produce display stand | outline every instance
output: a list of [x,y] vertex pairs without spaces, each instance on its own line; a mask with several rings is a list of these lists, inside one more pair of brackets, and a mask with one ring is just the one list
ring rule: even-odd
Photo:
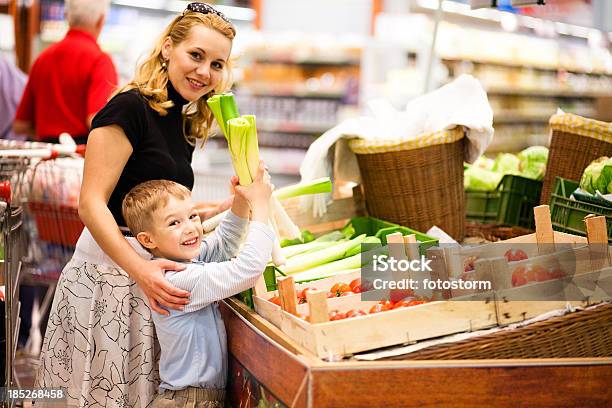
[[277,400],[280,406],[295,407],[347,407],[474,406],[608,406],[611,397],[612,358],[478,360],[381,361],[367,362],[325,362],[295,343],[280,330],[236,299],[229,299],[220,304],[227,331],[231,370],[228,389],[242,392],[230,392],[231,406],[254,407],[261,401],[250,398],[258,387],[264,394]]
[[[293,289],[280,291],[283,310],[260,296],[264,287],[260,284],[254,297],[257,313],[235,298],[226,300],[221,307],[227,328],[230,357],[230,388],[234,406],[254,406],[263,402],[269,406],[399,406],[451,405],[456,406],[489,406],[493,404],[532,406],[604,406],[611,399],[612,358],[558,358],[538,359],[357,361],[350,358],[350,353],[452,333],[496,326],[502,302],[491,301],[492,293],[475,293],[473,302],[454,302],[438,301],[382,313],[316,325],[307,322],[286,311],[288,307],[299,313],[304,308],[310,307],[311,317],[316,318],[316,304],[311,297],[309,305],[295,305],[283,300],[283,293],[295,293]],[[529,236],[515,240],[525,242],[544,242],[548,239],[574,242],[578,248],[586,239],[563,234],[544,228]],[[327,306],[350,308],[361,302],[359,295],[328,299]],[[432,314],[444,317],[451,313],[465,317],[452,323],[432,318]],[[489,258],[479,261],[478,273],[489,266]],[[558,306],[550,303],[541,310],[533,310],[534,315]],[[427,318],[420,316],[419,309],[431,311]],[[473,327],[450,327],[458,321]],[[519,303],[511,301],[507,307],[516,307]],[[340,356],[349,357],[337,362],[332,362]],[[328,213],[327,225],[334,216]],[[330,229],[322,226],[321,231]],[[532,286],[548,284],[544,282]]]

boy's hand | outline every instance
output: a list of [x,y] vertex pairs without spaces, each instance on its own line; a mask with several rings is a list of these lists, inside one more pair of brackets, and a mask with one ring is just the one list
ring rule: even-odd
[[250,209],[249,204],[245,198],[239,194],[236,193],[236,187],[239,186],[239,178],[236,176],[232,176],[230,183],[231,194],[233,195],[234,199],[231,207],[231,211],[236,215],[242,218],[249,218]]
[[257,174],[255,178],[251,184],[247,186],[236,186],[235,188],[237,195],[247,200],[250,204],[253,220],[263,222],[267,222],[268,216],[268,208],[271,195],[274,187],[270,182],[270,177],[263,161],[260,161]]

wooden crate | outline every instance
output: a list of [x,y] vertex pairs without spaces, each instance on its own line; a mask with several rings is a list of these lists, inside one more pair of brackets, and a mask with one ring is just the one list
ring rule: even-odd
[[[299,290],[309,285],[322,291],[306,304],[296,305],[296,288],[290,276],[279,283],[289,282],[280,292],[282,308],[268,301],[278,292],[267,293],[260,283],[256,289],[254,299],[255,310],[297,343],[320,358],[332,359],[367,350],[408,343],[456,333],[470,331],[522,321],[552,310],[563,309],[569,304],[573,306],[582,306],[605,300],[611,292],[603,290],[610,277],[610,259],[606,257],[605,264],[594,265],[585,238],[555,232],[547,228],[550,223],[550,217],[536,216],[538,227],[535,234],[513,239],[511,243],[570,243],[569,247],[558,253],[549,253],[551,246],[534,246],[532,257],[523,261],[508,263],[502,256],[506,248],[496,243],[469,249],[430,249],[430,255],[441,255],[450,262],[434,263],[435,275],[445,278],[453,273],[454,257],[481,255],[486,253],[489,258],[477,260],[474,273],[478,279],[489,280],[494,284],[492,290],[478,293],[437,293],[437,299],[453,297],[453,301],[439,300],[420,305],[336,321],[328,321],[328,311],[346,312],[352,309],[358,309],[367,312],[377,301],[363,301],[360,294],[326,300],[324,294],[336,282],[349,282],[359,275],[355,273],[321,280],[298,286]],[[510,279],[510,269],[536,262],[545,264],[556,260],[565,252],[571,252],[573,259],[578,259],[576,272],[567,278],[535,283],[513,289]],[[559,291],[569,291],[577,289],[576,282],[571,282],[575,275],[580,275],[580,284],[599,288],[598,295],[589,294],[571,301],[559,300]],[[401,236],[386,236],[389,242],[404,242]],[[545,299],[548,292],[552,300],[512,300],[534,298]],[[308,314],[310,321],[303,320]],[[547,207],[536,212],[546,211]]]
[[[264,318],[279,328],[295,342],[320,358],[330,359],[372,349],[401,344],[407,344],[421,340],[461,332],[476,330],[496,326],[497,322],[495,304],[488,294],[470,296],[471,300],[455,301],[439,301],[341,320],[316,323],[311,323],[258,296],[254,297],[257,312]],[[330,299],[326,308],[332,308],[344,313],[352,309],[360,309],[366,311],[379,302],[373,301],[362,301],[360,294]],[[311,304],[297,305],[296,314],[305,315]]]
[[[588,238],[552,231],[547,205],[536,209],[536,233],[473,248],[447,249],[444,254],[447,273],[451,276],[461,276],[472,275],[474,280],[491,281],[494,294],[499,326],[523,321],[553,310],[564,309],[568,306],[585,306],[609,300],[612,293],[610,281],[610,274],[612,263],[611,249],[608,245],[605,218],[595,217],[587,219]],[[539,265],[545,268],[557,266],[567,273],[565,278],[533,283],[513,288],[511,278],[514,270],[530,265]],[[520,248],[527,249],[529,259],[509,263],[502,254],[513,244],[524,244],[526,243],[546,244]],[[471,257],[481,257],[484,253],[489,258],[476,260],[474,272],[463,273],[464,259]],[[472,291],[451,291],[449,297],[469,295]],[[552,244],[565,244],[555,252],[548,252],[554,249]],[[603,249],[605,254],[598,253]]]
[[234,298],[221,303],[221,309],[228,337],[228,349],[231,366],[236,362],[245,369],[239,372],[230,369],[228,390],[238,388],[238,392],[227,392],[231,406],[256,406],[259,400],[249,397],[263,389],[267,397],[271,395],[288,407],[372,407],[376,406],[395,407],[424,406],[500,407],[609,406],[612,377],[612,358],[519,359],[493,360],[368,361],[325,362],[315,356],[265,319]]

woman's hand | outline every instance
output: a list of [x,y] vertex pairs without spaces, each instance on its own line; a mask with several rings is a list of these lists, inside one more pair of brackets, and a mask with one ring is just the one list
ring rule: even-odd
[[169,270],[178,271],[185,269],[185,266],[176,262],[164,259],[155,259],[146,262],[147,267],[142,269],[136,274],[131,275],[139,286],[145,293],[149,301],[150,308],[154,311],[166,316],[170,314],[168,311],[160,307],[160,305],[166,307],[177,310],[183,310],[184,306],[189,303],[190,292],[175,287],[168,282],[165,278],[165,271]]

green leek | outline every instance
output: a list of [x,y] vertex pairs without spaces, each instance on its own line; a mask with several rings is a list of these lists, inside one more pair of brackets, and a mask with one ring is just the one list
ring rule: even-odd
[[284,247],[282,248],[282,252],[285,257],[288,258],[295,256],[302,253],[308,252],[315,251],[326,248],[336,245],[336,242],[317,242],[313,241],[308,243],[300,244]]
[[297,255],[289,259],[285,264],[285,265],[279,268],[284,274],[291,274],[309,269],[321,265],[340,259],[345,257],[347,252],[355,246],[360,245],[365,239],[366,235],[364,234],[349,241],[339,243],[331,247],[320,250],[313,254],[308,253]]
[[275,191],[275,196],[280,200],[286,199],[303,195],[312,194],[328,193],[332,191],[332,184],[329,177],[324,177],[305,183],[301,183],[281,188]]
[[293,276],[296,283],[302,283],[331,277],[333,276],[349,274],[362,271],[360,267],[358,267],[353,269],[333,271],[320,271],[320,275],[315,275],[310,272],[310,270],[294,274]]

